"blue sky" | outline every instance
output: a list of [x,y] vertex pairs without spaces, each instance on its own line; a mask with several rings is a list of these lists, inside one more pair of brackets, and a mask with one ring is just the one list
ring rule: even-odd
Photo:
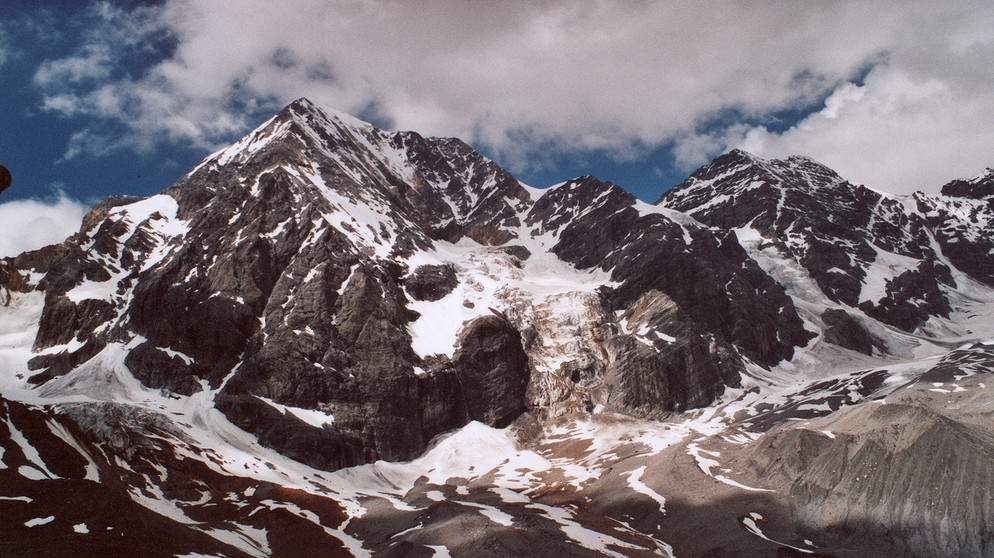
[[[720,153],[737,146],[767,158],[801,154],[820,160],[853,181],[896,194],[935,189],[950,179],[978,174],[994,162],[994,8],[988,1],[955,3],[892,1],[836,2],[577,1],[443,2],[312,0],[202,2],[194,0],[58,2],[7,0],[0,14],[0,99],[0,160],[13,171],[14,185],[0,196],[0,219],[29,220],[20,230],[50,229],[58,237],[80,212],[60,213],[67,207],[83,207],[111,194],[149,195],[160,191],[210,152],[233,141],[295,98],[307,97],[321,105],[349,112],[386,128],[462,138],[533,186],[547,186],[585,173],[618,183],[649,202]],[[0,253],[42,241],[23,241],[1,232]],[[30,199],[34,213],[22,210]]]
[[[44,109],[44,91],[35,78],[44,64],[72,56],[94,28],[88,27],[96,18],[88,14],[95,6],[84,2],[43,2],[7,0],[0,18],[0,52],[4,52],[1,64],[3,109],[0,113],[0,160],[13,172],[14,183],[0,201],[31,199],[53,200],[62,195],[91,204],[111,194],[151,195],[162,189],[205,155],[203,146],[188,148],[181,144],[161,146],[159,150],[137,153],[129,149],[115,149],[104,153],[67,157],[74,134],[97,127],[113,134],[114,122],[87,115],[67,115]],[[131,70],[139,72],[161,56],[161,52],[153,51],[134,57]]]

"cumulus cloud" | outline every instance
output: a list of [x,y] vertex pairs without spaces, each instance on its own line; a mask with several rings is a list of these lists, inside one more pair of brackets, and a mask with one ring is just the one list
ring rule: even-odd
[[[984,110],[971,110],[970,105],[984,99],[957,97],[940,81],[915,81],[899,70],[887,69],[872,74],[862,88],[847,88],[849,92],[859,91],[863,95],[858,99],[839,102],[840,96],[834,93],[830,99],[836,101],[782,133],[773,133],[762,127],[750,128],[730,143],[762,156],[781,157],[793,153],[808,154],[850,178],[897,193],[906,193],[917,190],[934,190],[950,179],[974,174],[991,160],[989,137],[984,138],[981,131],[994,125],[994,117],[985,117]],[[848,94],[840,89],[843,99]]]
[[0,204],[0,225],[4,230],[0,236],[0,257],[15,256],[25,251],[33,250],[64,241],[69,236],[77,232],[88,208],[79,202],[65,197],[61,197],[53,202],[47,202],[35,200],[19,200]]
[[[163,141],[214,148],[300,95],[397,129],[458,136],[489,149],[520,167],[550,151],[604,151],[620,158],[637,156],[647,148],[672,144],[676,161],[690,167],[730,147],[753,144],[762,154],[803,153],[837,166],[851,179],[898,191],[915,175],[923,182],[970,165],[967,175],[992,163],[980,125],[989,122],[994,99],[994,10],[987,1],[946,3],[881,0],[873,3],[684,1],[641,3],[619,1],[409,2],[398,0],[237,0],[210,3],[187,0],[167,0],[129,12],[101,3],[90,12],[94,29],[72,56],[48,61],[34,76],[48,110],[69,115],[89,115],[116,122],[124,131],[106,136],[101,149],[125,146],[148,151]],[[140,72],[120,72],[124,54],[157,38],[169,47],[153,52]],[[787,131],[772,130],[764,122],[774,115],[809,108],[816,109]],[[890,179],[881,162],[903,170]]]
[[[783,132],[772,132],[761,126],[740,129],[727,140],[727,145],[740,147],[762,156],[779,157],[798,153],[812,156],[850,178],[893,193],[907,193],[917,190],[934,191],[951,179],[974,175],[994,163],[990,131],[994,126],[994,83],[992,35],[988,35],[986,45],[953,50],[954,40],[908,57],[908,53],[897,53],[891,61],[874,66],[861,85],[846,83],[836,88],[826,100],[824,107]],[[994,34],[993,20],[989,31]]]

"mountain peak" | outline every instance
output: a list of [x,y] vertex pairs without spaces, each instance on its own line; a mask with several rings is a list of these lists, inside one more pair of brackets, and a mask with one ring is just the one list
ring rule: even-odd
[[281,112],[285,111],[298,112],[317,112],[323,110],[307,97],[301,97],[288,104]]
[[822,188],[837,186],[847,182],[830,168],[806,156],[794,155],[784,159],[764,159],[740,149],[733,149],[697,170],[686,180],[663,195],[658,203],[673,205],[683,198],[694,197],[698,194],[708,197],[715,195],[735,195],[756,189],[763,184],[778,190],[791,189],[810,193]]
[[763,163],[767,161],[745,150],[738,148],[734,148],[718,158],[725,157],[729,159],[742,161]]
[[977,199],[994,198],[994,169],[988,168],[985,172],[969,179],[962,179],[954,180],[948,183],[941,188],[941,193],[946,196]]
[[302,96],[286,107],[277,115],[277,119],[292,119],[305,126],[322,128],[330,126],[337,128],[343,127],[352,130],[360,130],[366,132],[374,131],[381,132],[377,127],[346,112],[321,106]]
[[[325,150],[329,149],[331,143],[349,138],[380,136],[385,139],[388,135],[371,124],[341,111],[321,107],[310,100],[302,97],[291,103],[234,143],[212,154],[191,170],[188,176],[205,167],[214,168],[234,163],[243,164],[255,154],[274,141],[294,135],[314,147]],[[366,143],[361,140],[356,140],[360,143]]]

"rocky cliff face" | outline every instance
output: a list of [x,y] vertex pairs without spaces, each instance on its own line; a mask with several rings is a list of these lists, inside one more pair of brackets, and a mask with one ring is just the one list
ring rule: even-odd
[[[456,368],[418,377],[421,359],[413,352],[407,326],[418,315],[406,307],[404,255],[430,246],[433,239],[457,240],[465,236],[488,243],[510,240],[518,223],[515,205],[530,201],[527,193],[509,174],[456,140],[426,140],[414,134],[389,135],[345,115],[328,113],[300,100],[231,148],[213,156],[164,193],[148,200],[108,200],[89,218],[83,234],[53,266],[42,283],[47,299],[36,349],[59,348],[31,361],[36,384],[63,375],[114,343],[126,346],[125,367],[146,385],[186,395],[227,382],[216,402],[219,409],[272,446],[306,462],[331,469],[377,459],[408,459],[422,452],[430,438],[476,417],[504,425],[525,409],[521,381],[494,396],[509,400],[511,413],[467,412],[459,382],[462,373],[489,387],[503,385],[503,373],[528,378],[525,358],[511,358],[498,370],[479,370],[478,361],[495,349],[481,345],[493,331],[468,328]],[[321,411],[336,419],[317,429],[277,410],[282,405]]]

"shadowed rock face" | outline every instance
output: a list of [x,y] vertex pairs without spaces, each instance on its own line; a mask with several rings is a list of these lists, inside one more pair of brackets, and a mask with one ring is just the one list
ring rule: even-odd
[[835,309],[828,309],[821,315],[826,327],[823,339],[827,342],[868,355],[873,354],[873,348],[880,348],[881,342],[866,330],[857,318],[843,310]]
[[980,200],[989,200],[994,197],[994,169],[987,169],[986,172],[971,179],[965,179],[954,180],[948,183],[941,188],[942,195],[950,197],[975,199]]
[[501,428],[506,427],[526,410],[525,399],[529,378],[528,358],[522,346],[520,333],[504,317],[492,315],[478,318],[467,324],[460,335],[457,349],[453,358],[453,365],[463,390],[468,418]]
[[26,293],[34,290],[35,286],[30,279],[31,274],[43,274],[47,273],[53,262],[63,255],[68,249],[68,245],[64,243],[50,246],[37,250],[26,252],[14,257],[8,257],[0,258],[0,305],[9,305],[13,293]]
[[[649,418],[658,418],[671,411],[704,406],[721,394],[727,385],[737,386],[743,365],[741,358],[731,345],[717,340],[694,325],[694,321],[670,298],[658,291],[649,291],[621,314],[621,319],[630,334],[615,336],[608,343],[608,350],[612,355],[604,378],[611,387],[608,402],[611,407],[638,416]],[[663,332],[655,335],[638,335],[639,331]]]

